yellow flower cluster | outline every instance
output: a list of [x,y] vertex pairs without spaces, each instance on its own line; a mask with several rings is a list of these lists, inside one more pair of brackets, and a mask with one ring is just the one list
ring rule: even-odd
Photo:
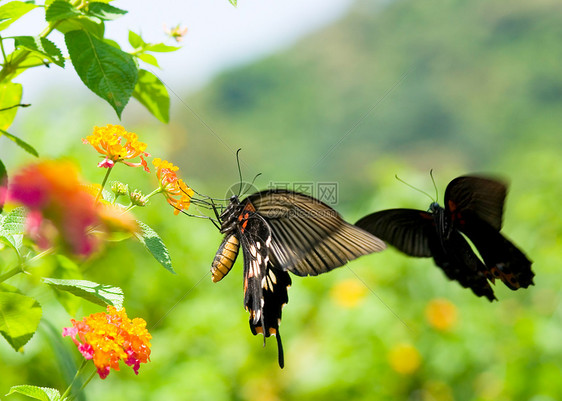
[[108,306],[107,311],[93,314],[78,321],[71,319],[72,327],[63,329],[63,336],[70,336],[77,346],[79,350],[86,359],[92,359],[100,377],[104,379],[110,373],[110,369],[119,370],[119,361],[122,360],[138,374],[140,363],[147,363],[150,359],[151,336],[146,328],[146,322],[140,318],[129,319],[124,308],[119,310],[112,306]]
[[189,188],[183,181],[177,177],[176,173],[178,167],[167,161],[156,157],[152,162],[157,170],[156,173],[160,183],[161,192],[164,194],[169,204],[175,208],[174,214],[178,214],[180,211],[189,209],[191,199],[194,193],[193,189]]
[[[144,158],[150,155],[145,152],[147,146],[146,143],[140,142],[136,134],[126,131],[122,126],[109,124],[105,127],[94,127],[93,134],[85,138],[82,142],[91,144],[100,154],[105,155],[105,159],[97,165],[99,167],[112,168],[116,162],[121,162],[132,167],[143,167],[145,171],[149,172],[148,166]],[[137,157],[140,157],[141,162],[135,163],[126,161]],[[126,144],[121,144],[124,139]]]

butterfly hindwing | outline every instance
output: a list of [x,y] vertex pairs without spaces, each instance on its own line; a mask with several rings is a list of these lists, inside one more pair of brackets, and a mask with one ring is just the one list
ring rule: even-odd
[[487,268],[477,256],[473,252],[469,244],[461,234],[454,230],[443,244],[439,239],[431,238],[430,245],[434,261],[443,271],[449,279],[457,281],[465,288],[469,288],[478,296],[485,296],[491,301],[496,299],[492,289],[488,281]]
[[532,262],[527,258],[525,254],[499,232],[492,227],[486,222],[481,220],[477,217],[473,217],[466,220],[462,230],[474,244],[483,260],[487,268],[488,276],[501,279],[507,287],[513,290],[520,288],[526,288],[533,283],[534,274],[531,269]]
[[266,221],[256,213],[250,210],[254,207],[248,203],[247,211],[240,215],[239,234],[243,251],[244,265],[244,306],[250,315],[249,322],[251,330],[254,335],[260,333],[264,334],[264,339],[272,335],[276,336],[278,346],[279,364],[282,368],[284,364],[283,350],[279,329],[282,308],[288,301],[288,287],[291,283],[290,277],[286,271],[274,268],[269,258],[269,248],[271,244],[271,231]]
[[346,263],[360,256],[383,250],[385,246],[381,240],[369,233],[344,221],[338,213],[332,208],[320,201],[307,195],[285,190],[269,190],[254,194],[248,198],[255,207],[257,212],[267,220],[272,232],[271,256],[274,265],[300,276],[316,275],[329,271]]

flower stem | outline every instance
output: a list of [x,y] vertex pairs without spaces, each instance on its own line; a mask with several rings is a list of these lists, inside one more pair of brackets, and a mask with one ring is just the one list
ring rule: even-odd
[[100,190],[97,196],[95,201],[97,203],[102,194],[102,193],[111,171],[112,171],[113,167],[113,166],[108,168],[105,176],[102,182]]
[[[81,365],[77,371],[73,379],[70,384],[61,397],[61,400],[64,400],[66,396],[67,397],[71,390],[75,382],[79,375],[85,367],[88,362],[88,360],[84,359]],[[83,385],[81,389],[84,387]]]
[[24,262],[20,257],[20,261],[17,266],[16,266],[4,274],[0,275],[0,283],[1,283],[17,274],[25,272],[25,266],[42,257],[54,252],[54,248],[50,248],[38,254],[32,258]]

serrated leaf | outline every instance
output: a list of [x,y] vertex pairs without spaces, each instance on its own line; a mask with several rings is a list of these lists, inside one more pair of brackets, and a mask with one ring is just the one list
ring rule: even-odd
[[44,278],[43,281],[52,287],[62,291],[66,291],[91,302],[103,306],[112,305],[118,308],[121,308],[123,304],[124,298],[123,292],[121,288],[97,283],[85,280],[69,280],[49,278]]
[[[4,204],[5,202],[6,194],[6,190],[8,186],[8,177],[6,168],[2,161],[0,159],[0,214],[2,213]],[[3,222],[3,219],[0,218],[0,222]]]
[[11,247],[20,258],[20,251],[23,245],[23,236],[25,220],[26,216],[25,209],[20,207],[13,210],[5,216],[0,216],[0,241]]
[[81,79],[88,88],[108,102],[115,110],[118,116],[121,116],[122,111],[132,95],[138,76],[137,68],[132,56],[103,42],[88,32],[80,30],[65,33],[65,40],[73,66]]
[[0,136],[4,136],[11,140],[24,150],[26,151],[34,156],[39,157],[39,156],[36,150],[30,145],[24,141],[17,137],[1,129],[0,130]]
[[57,26],[57,30],[66,35],[69,32],[77,30],[82,30],[86,31],[90,33],[101,40],[103,39],[105,32],[105,27],[104,22],[94,21],[89,17],[80,16],[61,21]]
[[18,352],[33,336],[37,328],[41,318],[42,312],[41,307],[35,299],[20,294],[7,292],[0,292],[0,332],[9,344]]
[[135,33],[135,32],[129,30],[128,39],[131,46],[136,49],[139,48],[143,47],[146,43],[145,43],[140,35]]
[[149,110],[156,118],[165,123],[169,123],[169,117],[170,99],[166,87],[155,75],[148,71],[140,69],[139,72],[139,77],[134,91],[132,96],[135,98]]
[[157,52],[170,52],[175,51],[181,49],[181,47],[171,46],[161,43],[157,43],[159,44],[148,44],[145,48],[146,51]]
[[[71,280],[82,280],[82,274],[77,264],[70,259],[62,255],[55,255],[56,263],[56,267],[53,272],[54,276],[60,279]],[[75,315],[81,303],[81,299],[66,291],[55,291],[55,296],[59,302],[71,316]]]
[[120,9],[105,3],[99,2],[91,2],[88,6],[86,13],[88,15],[96,17],[102,20],[113,20],[127,14],[127,11]]
[[51,5],[47,7],[45,14],[45,18],[47,22],[55,22],[71,18],[82,15],[81,11],[68,2],[60,0],[55,0]]
[[62,398],[58,390],[52,388],[32,386],[30,385],[19,385],[17,386],[12,386],[6,396],[16,393],[20,394],[25,395],[32,398],[43,401],[58,401]]
[[31,51],[39,54],[50,61],[59,66],[64,68],[64,59],[62,54],[60,50],[54,43],[47,39],[42,37],[24,36],[18,36],[14,37],[15,41],[15,48],[24,48]]
[[141,232],[135,234],[136,237],[164,268],[175,274],[174,270],[171,263],[171,259],[167,248],[161,239],[155,231],[143,222],[137,220]]
[[33,4],[20,1],[12,1],[1,6],[0,7],[0,31],[5,29],[18,19],[24,15],[28,12],[37,7],[37,6]]
[[0,129],[6,130],[10,127],[18,111],[18,107],[11,107],[21,103],[23,89],[21,84],[11,82],[8,82],[0,84],[0,109],[8,109],[6,110],[0,111]]
[[156,57],[152,56],[154,55],[143,53],[136,55],[137,58],[146,63],[154,66],[158,68],[160,68],[160,66],[158,64]]

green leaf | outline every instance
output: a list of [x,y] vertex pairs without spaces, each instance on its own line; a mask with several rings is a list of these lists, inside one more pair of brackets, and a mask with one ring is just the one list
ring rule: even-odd
[[165,86],[155,75],[148,71],[140,69],[139,72],[139,77],[134,91],[132,96],[135,98],[149,110],[156,118],[165,123],[169,123],[169,117],[170,99]]
[[172,273],[176,274],[171,263],[171,259],[167,248],[161,239],[155,231],[143,222],[137,220],[138,225],[141,229],[141,233],[135,235],[137,238],[162,266]]
[[34,156],[39,157],[39,155],[35,149],[30,145],[24,141],[17,137],[1,129],[0,130],[0,136],[4,135],[6,137],[11,140],[23,149]]
[[62,398],[58,390],[52,388],[40,387],[28,385],[19,385],[17,386],[13,386],[10,388],[10,392],[5,395],[8,396],[15,393],[25,395],[32,398],[43,401],[58,401]]
[[15,48],[24,48],[33,52],[38,53],[45,58],[59,66],[64,68],[64,63],[65,61],[62,54],[60,50],[54,43],[47,39],[42,37],[24,36],[14,36],[15,42]]
[[170,52],[175,51],[181,49],[181,47],[171,46],[161,43],[157,43],[159,44],[148,44],[145,48],[146,51],[159,52]]
[[52,287],[62,291],[66,291],[93,303],[103,306],[111,305],[121,309],[124,299],[122,288],[97,283],[85,280],[69,280],[49,278],[44,278],[43,281]]
[[83,14],[79,10],[67,1],[57,0],[52,3],[46,10],[45,14],[45,18],[47,22],[55,22],[67,19],[78,16]]
[[71,60],[80,78],[88,88],[108,102],[115,110],[119,117],[132,94],[138,77],[137,67],[131,55],[115,48],[83,30],[77,30],[66,33],[65,39]]
[[66,35],[69,32],[77,30],[83,30],[88,32],[100,39],[103,39],[105,31],[105,26],[103,22],[98,22],[94,21],[88,17],[80,16],[61,21],[57,26],[57,30]]
[[0,241],[8,245],[20,256],[20,251],[23,244],[23,235],[26,216],[26,212],[24,208],[20,207],[12,210],[6,216],[0,216]]
[[0,159],[0,214],[2,213],[6,195],[6,189],[8,185],[8,177],[6,168],[2,161]]
[[103,3],[99,2],[91,2],[88,6],[86,13],[88,15],[96,17],[102,20],[113,20],[122,16],[123,15],[127,14],[127,11],[117,8],[108,4]]
[[[60,279],[71,280],[78,280],[82,279],[82,274],[77,264],[70,259],[62,255],[55,255],[56,267],[53,272],[53,276]],[[75,315],[82,302],[81,299],[66,291],[54,291],[56,297],[59,302],[71,316]]]
[[236,7],[237,5],[237,0],[229,0],[229,1],[232,5]]
[[11,107],[20,104],[22,97],[22,85],[17,83],[8,82],[0,84],[0,109],[7,109],[0,112],[0,129],[8,129],[11,125],[18,111],[18,107]]
[[154,55],[143,53],[136,55],[137,58],[146,63],[150,65],[152,65],[158,68],[160,68],[160,66],[158,64],[156,57],[152,56]]
[[135,33],[135,32],[129,30],[128,39],[131,46],[136,49],[138,48],[142,48],[146,43],[145,43],[140,35]]
[[10,345],[18,352],[32,337],[37,329],[42,313],[41,307],[35,299],[20,294],[5,292],[0,292],[0,332]]
[[31,10],[37,7],[36,5],[29,3],[18,1],[12,1],[0,7],[0,31],[6,28],[22,16]]

